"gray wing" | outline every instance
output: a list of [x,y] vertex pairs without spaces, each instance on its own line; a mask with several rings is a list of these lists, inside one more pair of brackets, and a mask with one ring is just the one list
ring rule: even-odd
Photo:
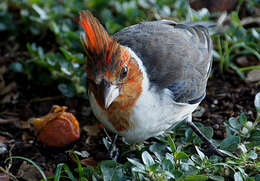
[[178,23],[162,20],[164,21],[145,22],[125,28],[114,35],[118,40],[119,43],[132,49],[143,62],[151,82],[151,87],[155,87],[162,91],[163,88],[167,88],[172,92],[173,98],[176,102],[193,103],[198,103],[205,97],[207,81],[211,67],[212,59],[212,43],[207,28],[199,24],[187,23]]

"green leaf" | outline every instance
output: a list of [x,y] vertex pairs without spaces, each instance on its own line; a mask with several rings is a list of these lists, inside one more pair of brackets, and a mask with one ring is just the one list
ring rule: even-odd
[[60,163],[59,165],[58,163],[55,174],[54,181],[59,181],[61,176],[62,169],[64,165],[64,163]]
[[210,127],[206,126],[208,127],[203,127],[200,129],[204,134],[208,139],[209,137],[209,139],[213,137],[214,132],[212,127]]
[[238,26],[242,27],[240,20],[240,19],[237,12],[232,12],[231,16],[232,22]]
[[244,126],[247,121],[247,116],[243,113],[241,113],[239,117],[239,119],[240,125]]
[[191,156],[191,160],[197,164],[200,165],[202,164],[202,161],[199,155],[194,154]]
[[27,49],[29,52],[31,56],[33,56],[37,50],[36,44],[34,43],[31,44],[29,43],[26,44]]
[[155,172],[159,171],[157,170],[160,169],[161,164],[160,163],[156,163],[154,164],[149,167],[149,171]]
[[257,39],[260,40],[260,33],[258,32],[257,31],[255,28],[252,28],[251,31],[252,35]]
[[238,146],[238,145],[240,142],[240,137],[231,135],[231,136],[228,137],[221,141],[220,146],[220,148],[224,150],[231,151],[231,152],[236,150]]
[[173,179],[175,179],[175,175],[169,171],[164,171],[164,174],[170,178]]
[[258,142],[258,146],[260,146],[260,130],[256,130],[258,129],[254,130],[251,132],[251,135],[249,139],[251,142],[254,141]]
[[241,126],[236,118],[232,117],[229,119],[229,122],[230,126],[236,129],[240,129],[241,127]]
[[142,170],[146,170],[145,169],[144,165],[133,159],[129,158],[127,158],[128,161],[137,167]]
[[69,168],[67,164],[64,164],[63,169],[64,167],[64,170],[70,179],[72,181],[76,181],[76,180]]
[[84,178],[85,175],[84,174],[83,168],[79,159],[79,158],[76,153],[73,152],[73,155],[77,161],[77,166],[79,167],[77,167],[79,175],[80,181],[83,177]]
[[[85,167],[83,169],[85,177],[89,179],[90,181],[91,179],[89,178],[93,178],[93,176],[95,173],[95,171],[93,167],[89,166]],[[76,179],[75,181],[77,181]]]
[[206,175],[190,175],[186,176],[184,180],[187,181],[204,181],[208,180],[209,177]]
[[142,154],[142,158],[143,162],[145,165],[150,167],[151,166],[155,164],[155,163],[151,155],[146,151],[145,150]]
[[68,59],[70,61],[73,57],[73,55],[68,51],[62,47],[58,48],[61,50],[65,57],[67,61]]
[[[211,139],[214,133],[213,132],[213,128],[211,127],[206,126],[208,127],[206,127],[202,125],[203,126],[199,126],[200,131],[208,138]],[[192,140],[194,144],[198,145],[199,143],[199,145],[203,143],[202,139],[196,134],[195,133],[195,132],[192,133],[195,135],[195,139]]]
[[68,97],[72,97],[75,96],[76,92],[76,89],[74,85],[70,83],[69,84],[65,84],[63,83],[61,84],[60,85],[59,83],[58,88],[64,96]]
[[247,153],[247,149],[245,145],[242,143],[241,144],[240,143],[238,147],[241,149],[241,150],[243,154]]
[[179,153],[175,152],[174,156],[175,154],[175,159],[179,160],[180,159],[187,159],[190,157],[184,152],[177,152]]
[[70,71],[68,71],[70,70],[66,67],[61,67],[61,71],[65,74],[69,76],[73,73]]
[[209,179],[216,181],[224,181],[225,180],[224,177],[220,176],[217,176],[211,175],[210,174]]
[[48,17],[45,11],[40,7],[36,4],[33,4],[32,7],[40,16],[41,19],[44,20],[48,19]]
[[199,147],[195,146],[195,148],[201,160],[204,160],[205,156],[205,154],[204,153],[200,151]]
[[243,81],[244,79],[245,81],[246,77],[243,71],[236,66],[235,64],[231,63],[229,64],[230,68],[232,68],[235,72],[236,70],[236,72],[240,77]]
[[123,176],[122,169],[118,167],[117,163],[115,161],[109,160],[105,160],[107,161],[102,161],[100,165],[100,168],[103,176],[103,180],[106,181],[111,181],[115,179],[113,178],[118,178],[116,179],[121,180],[120,178]]
[[170,171],[174,169],[174,166],[171,160],[167,159],[166,159],[161,162],[161,163],[163,170],[165,170]]
[[132,170],[134,172],[141,173],[145,174],[147,172],[145,170],[141,169],[138,167],[132,167],[131,171]]
[[248,158],[255,160],[256,160],[258,156],[256,152],[253,150],[251,150],[248,155]]
[[60,29],[58,25],[53,21],[50,23],[50,27],[53,32],[57,35],[59,35],[60,31]]
[[235,156],[235,155],[228,151],[224,150],[218,150],[221,152],[226,155],[231,157],[235,159],[239,159],[239,158]]
[[44,51],[42,47],[38,47],[37,54],[38,52],[38,55],[42,61],[44,58]]
[[260,179],[260,174],[256,174],[258,175],[255,175],[255,181],[259,181]]
[[16,62],[12,63],[9,67],[12,71],[17,72],[23,72],[24,68],[23,70],[23,65],[19,62]]
[[247,176],[246,181],[259,181],[257,180],[256,180],[252,177],[248,177]]
[[237,181],[243,181],[243,179],[240,172],[236,172],[234,175],[234,180]]
[[170,146],[173,154],[174,153],[176,152],[176,147],[173,140],[169,135],[168,137],[168,143]]
[[165,144],[160,143],[156,142],[154,142],[149,148],[150,151],[155,154],[157,158],[161,161],[162,161],[165,156],[165,154],[168,150],[167,149],[168,146]]
[[175,165],[175,162],[173,154],[167,153],[166,152],[165,158],[171,161],[172,164]]

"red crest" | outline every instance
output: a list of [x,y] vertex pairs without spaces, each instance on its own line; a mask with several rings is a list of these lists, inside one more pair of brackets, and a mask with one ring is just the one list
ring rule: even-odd
[[88,57],[91,60],[102,61],[100,62],[104,61],[105,64],[111,64],[111,61],[113,53],[118,47],[119,46],[116,40],[110,38],[108,34],[104,28],[96,18],[88,11],[81,11],[80,14],[79,24],[81,25],[85,32],[85,36],[82,37],[82,41]]

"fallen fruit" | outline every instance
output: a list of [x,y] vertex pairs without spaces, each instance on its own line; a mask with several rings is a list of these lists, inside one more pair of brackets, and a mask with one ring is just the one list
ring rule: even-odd
[[73,114],[71,113],[65,112],[67,108],[66,106],[60,106],[54,105],[51,110],[48,114],[39,118],[37,118],[33,119],[34,128],[35,130],[35,134],[40,141],[44,144],[51,147],[63,147],[75,141],[80,137],[79,124],[77,120]]

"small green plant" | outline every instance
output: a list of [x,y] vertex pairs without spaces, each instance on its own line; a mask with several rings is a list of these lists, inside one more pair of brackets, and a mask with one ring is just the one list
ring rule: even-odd
[[[30,159],[17,156],[6,159],[16,158],[26,160],[38,169],[44,180],[51,180],[58,181],[64,178],[73,181],[95,180],[114,181],[120,180],[159,181],[173,180],[182,181],[212,180],[219,181],[223,181],[229,179],[237,181],[245,180],[248,181],[258,181],[260,177],[260,162],[259,158],[260,148],[260,127],[259,123],[260,107],[260,93],[258,93],[254,101],[257,112],[257,119],[253,122],[247,119],[246,115],[242,113],[238,119],[231,117],[225,124],[227,132],[227,137],[223,140],[218,142],[222,151],[226,155],[225,159],[215,156],[208,157],[202,152],[198,146],[193,147],[193,143],[191,144],[190,140],[184,137],[189,135],[188,130],[180,137],[178,129],[166,137],[158,137],[158,141],[149,143],[139,150],[135,150],[135,156],[130,158],[122,152],[122,156],[127,160],[124,164],[109,160],[101,161],[96,168],[90,166],[83,167],[77,154],[73,152],[71,155],[76,162],[77,166],[73,171],[66,163],[57,164],[55,175],[51,177],[46,177],[40,167]],[[200,145],[201,141],[195,141],[195,145]],[[172,137],[175,137],[175,143],[172,138]],[[200,138],[193,137],[195,140]],[[130,145],[124,145],[126,148]],[[206,128],[202,126],[200,128]]]
[[232,69],[244,80],[245,76],[244,72],[249,70],[258,69],[260,68],[258,65],[254,66],[242,67],[238,67],[233,61],[236,57],[244,55],[252,55],[256,57],[256,59],[260,59],[259,49],[260,45],[260,31],[259,27],[244,28],[246,20],[242,23],[239,17],[239,7],[238,9],[230,14],[231,19],[231,23],[225,30],[222,34],[217,34],[213,35],[213,39],[216,41],[216,48],[217,52],[215,52],[215,58],[219,63],[219,69],[222,74],[225,70]]

